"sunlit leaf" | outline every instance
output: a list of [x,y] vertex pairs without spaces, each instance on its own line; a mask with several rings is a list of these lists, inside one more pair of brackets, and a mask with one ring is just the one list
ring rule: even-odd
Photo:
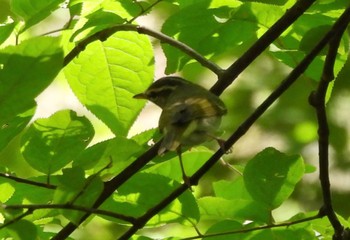
[[12,11],[22,18],[25,22],[25,27],[20,31],[25,31],[25,30],[41,21],[47,17],[55,10],[59,7],[60,4],[64,2],[64,0],[37,0],[33,1],[29,0],[13,0],[9,3],[11,3],[11,7]]
[[65,73],[74,92],[82,103],[93,113],[107,125],[116,135],[126,136],[130,127],[146,102],[131,98],[136,94],[142,92],[149,86],[153,79],[153,52],[148,38],[132,32],[119,32],[114,35],[104,42],[95,42],[91,44],[75,59],[65,68]]

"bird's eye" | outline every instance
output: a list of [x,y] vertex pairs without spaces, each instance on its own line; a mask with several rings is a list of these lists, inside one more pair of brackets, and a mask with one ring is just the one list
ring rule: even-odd
[[153,101],[157,99],[158,98],[158,94],[154,92],[150,92],[147,96],[148,96],[149,100]]

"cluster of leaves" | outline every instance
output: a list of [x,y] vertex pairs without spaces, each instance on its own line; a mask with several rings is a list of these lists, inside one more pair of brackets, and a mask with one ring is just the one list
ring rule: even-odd
[[[235,166],[241,174],[229,180],[214,181],[212,196],[199,197],[193,192],[185,191],[176,198],[170,199],[178,189],[187,189],[181,184],[182,178],[177,158],[172,152],[163,157],[155,157],[152,162],[146,162],[133,172],[130,168],[150,147],[148,143],[157,133],[153,129],[128,138],[130,129],[145,103],[132,99],[133,95],[143,91],[154,79],[154,54],[150,35],[162,41],[162,47],[167,60],[166,74],[181,71],[195,59],[218,75],[219,79],[225,71],[211,62],[219,60],[229,52],[242,53],[267,32],[293,5],[295,1],[169,0],[140,1],[124,0],[72,1],[56,0],[11,0],[9,16],[0,27],[0,102],[0,150],[4,150],[12,140],[20,138],[20,149],[21,159],[35,176],[17,176],[18,167],[4,165],[0,158],[0,200],[2,204],[0,211],[4,223],[0,226],[0,238],[27,239],[58,239],[62,236],[68,237],[70,230],[63,226],[77,226],[91,214],[96,214],[119,226],[131,226],[137,230],[145,225],[150,228],[166,224],[175,223],[185,230],[170,234],[176,237],[194,236],[199,239],[205,235],[218,239],[275,239],[330,239],[333,234],[329,222],[316,212],[300,213],[280,225],[274,222],[272,211],[282,205],[292,194],[296,185],[307,171],[302,157],[298,155],[287,155],[273,148],[268,148],[259,153],[244,166]],[[316,42],[328,32],[347,7],[346,1],[328,0],[313,5],[284,31],[270,46],[267,53],[275,59],[293,68],[314,48]],[[94,127],[88,118],[68,109],[57,112],[50,117],[31,121],[35,113],[36,105],[35,98],[49,86],[59,73],[67,80],[72,90],[81,103],[113,132],[114,138],[93,145],[89,144],[94,137]],[[57,9],[66,9],[70,16],[64,28],[54,32],[57,36],[32,36],[31,29],[41,26]],[[196,174],[214,153],[204,147],[197,147],[183,154],[187,175]],[[138,17],[165,9],[170,11],[162,12],[164,19],[160,32],[136,25]],[[317,55],[304,74],[316,83],[320,80],[327,50]],[[334,75],[338,75],[347,60],[349,44],[349,37],[345,34],[342,38],[334,66]],[[349,222],[341,218],[341,225],[349,227]],[[61,226],[58,233],[49,226]],[[152,236],[152,231],[146,231],[145,235]],[[331,97],[331,87],[327,97]]]

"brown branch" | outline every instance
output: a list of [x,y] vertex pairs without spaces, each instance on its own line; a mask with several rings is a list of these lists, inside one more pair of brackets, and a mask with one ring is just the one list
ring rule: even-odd
[[225,236],[239,234],[262,230],[283,227],[287,227],[305,222],[311,221],[317,219],[321,218],[323,217],[319,214],[315,214],[317,215],[313,216],[293,221],[288,222],[284,222],[276,224],[267,225],[255,227],[244,229],[232,231],[223,232],[210,234],[196,236],[192,237],[185,238],[181,239],[183,240],[204,239],[205,238],[221,236]]
[[17,182],[29,185],[45,188],[50,189],[56,189],[57,187],[57,186],[46,183],[44,183],[33,181],[26,179],[21,178],[5,173],[0,173],[0,177],[6,178],[14,181]]
[[9,219],[11,220],[5,222],[4,224],[0,225],[0,230],[8,226],[17,222],[27,216],[33,213],[32,212],[29,208],[27,211],[19,215],[12,219]]
[[102,30],[92,35],[80,42],[68,53],[64,59],[63,65],[65,66],[71,61],[91,43],[97,40],[104,41],[109,37],[115,33],[119,31],[134,31],[143,34],[151,36],[180,50],[187,54],[189,56],[198,61],[200,64],[214,72],[215,74],[220,75],[222,74],[223,70],[218,66],[204,57],[196,51],[187,45],[172,38],[160,32],[155,31],[143,26],[136,25],[132,24],[122,24]]
[[168,36],[160,32],[158,32],[142,26],[138,27],[138,33],[143,34],[145,34],[153,37],[159,40],[164,43],[166,43],[180,50],[189,56],[196,60],[203,66],[207,68],[217,75],[218,76],[222,75],[224,71],[224,70],[214,63],[210,61],[192,48],[187,45]]
[[345,235],[347,234],[338,219],[333,209],[331,196],[329,174],[329,130],[326,109],[326,95],[329,84],[334,80],[334,74],[333,70],[341,38],[346,28],[350,21],[350,7],[344,12],[347,12],[347,17],[343,19],[342,24],[338,26],[338,31],[329,43],[329,48],[326,57],[322,75],[317,89],[309,96],[310,104],[315,108],[318,124],[318,132],[319,138],[318,142],[319,148],[319,175],[323,196],[324,205],[321,210],[327,216],[335,231],[333,238],[335,240],[342,240]]
[[[257,120],[301,75],[322,50],[343,27],[349,20],[350,11],[348,8],[340,17],[329,31],[293,70],[288,76],[265,100],[238,128],[224,144],[224,149],[230,149],[249,129]],[[155,215],[174,200],[180,196],[188,188],[187,184],[183,184],[172,192],[172,193],[155,206],[147,211],[144,215],[137,219],[136,222],[120,239],[128,239],[141,228]],[[203,175],[221,158],[224,153],[220,148],[197,172],[189,178],[191,184],[196,184]]]
[[25,214],[27,215],[31,213],[35,210],[42,209],[63,209],[74,210],[92,214],[102,215],[111,217],[125,221],[130,223],[134,223],[136,218],[129,216],[104,210],[97,209],[80,206],[69,204],[31,204],[13,205],[9,205],[3,204],[1,207],[4,209],[28,209],[29,213]]

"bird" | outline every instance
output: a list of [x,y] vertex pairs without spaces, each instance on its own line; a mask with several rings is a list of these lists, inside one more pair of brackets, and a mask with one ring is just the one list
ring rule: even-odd
[[190,187],[189,179],[185,173],[181,155],[182,147],[192,147],[213,139],[217,140],[220,146],[223,147],[223,140],[215,136],[218,130],[223,115],[227,114],[227,109],[224,103],[220,98],[201,86],[177,76],[166,76],[154,81],[144,92],[134,95],[133,98],[138,99],[143,99],[151,101],[162,109],[158,124],[159,130],[163,137],[163,139],[158,150],[158,155],[161,156],[168,151],[176,151],[179,157],[184,182]]

